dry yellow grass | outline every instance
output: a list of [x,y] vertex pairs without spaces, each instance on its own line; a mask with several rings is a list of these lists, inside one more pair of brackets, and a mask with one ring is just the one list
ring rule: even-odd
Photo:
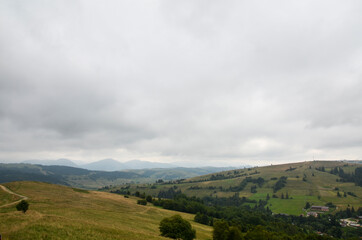
[[86,192],[80,192],[68,187],[36,182],[15,182],[4,185],[15,192],[29,197],[30,206],[28,211],[24,214],[15,210],[15,207],[4,208],[0,210],[0,233],[4,239],[99,239],[167,239],[160,236],[158,227],[160,222],[163,218],[178,214],[191,222],[197,233],[197,239],[211,239],[212,227],[199,224],[192,222],[194,215],[176,212],[162,209],[151,206],[142,206],[136,204],[137,199],[133,198],[124,198],[123,196],[109,193],[92,191]]

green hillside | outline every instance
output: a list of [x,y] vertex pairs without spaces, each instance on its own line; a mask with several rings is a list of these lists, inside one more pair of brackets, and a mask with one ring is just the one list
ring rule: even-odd
[[138,191],[142,193],[150,194],[156,197],[172,188],[172,191],[180,191],[189,196],[196,196],[202,198],[218,198],[216,199],[235,197],[242,198],[244,197],[254,201],[248,201],[244,203],[253,206],[260,200],[267,200],[266,206],[275,213],[284,213],[297,215],[307,213],[303,209],[307,202],[313,205],[324,205],[331,203],[337,207],[331,207],[331,211],[335,211],[340,209],[344,209],[350,206],[355,208],[362,207],[362,187],[356,185],[357,177],[355,174],[356,168],[362,168],[362,164],[336,161],[313,161],[279,165],[227,171],[192,178],[182,181],[160,183],[151,185],[139,185],[121,186],[110,190],[122,192],[129,191],[132,193]]
[[200,168],[184,168],[180,167],[174,168],[141,169],[118,171],[95,171],[72,167],[64,166],[51,166],[28,164],[4,164],[0,163],[0,183],[19,181],[38,181],[64,185],[95,190],[96,189],[109,185],[117,185],[127,183],[147,183],[154,182],[159,179],[168,180],[189,178],[210,173],[218,172],[229,168],[206,167]]
[[137,198],[125,198],[119,195],[103,192],[81,190],[58,185],[36,182],[14,182],[4,184],[7,188],[14,192],[28,197],[30,205],[29,209],[25,214],[17,211],[14,206],[0,208],[0,233],[5,240],[16,239],[98,239],[120,239],[125,240],[130,239],[166,239],[159,235],[159,223],[163,218],[178,214],[190,221],[197,233],[197,239],[211,239],[212,227],[206,226],[193,222],[194,215],[176,212],[162,209],[151,206],[136,205]]

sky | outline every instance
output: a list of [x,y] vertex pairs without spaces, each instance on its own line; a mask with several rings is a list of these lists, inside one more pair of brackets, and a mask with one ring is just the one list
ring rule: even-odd
[[180,162],[198,165],[230,166],[243,164],[264,165],[320,159],[362,159],[362,0],[304,0],[249,1],[179,0],[128,0],[38,1],[0,0],[0,162],[15,162],[31,159],[51,159],[66,158],[85,163],[107,158],[125,161],[136,159],[160,162]]

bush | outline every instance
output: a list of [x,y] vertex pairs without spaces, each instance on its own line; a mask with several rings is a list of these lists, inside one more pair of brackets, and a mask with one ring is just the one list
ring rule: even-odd
[[146,201],[152,203],[153,199],[152,200],[152,196],[149,195],[146,197]]
[[147,205],[147,201],[143,199],[141,200],[137,200],[137,204],[143,205]]
[[172,238],[175,239],[191,240],[195,238],[196,236],[196,231],[192,228],[190,223],[186,220],[182,219],[183,218],[179,215],[175,215],[173,216],[168,218],[164,218],[160,223],[159,230],[160,228],[161,236]]
[[24,214],[27,210],[28,210],[29,204],[27,201],[23,200],[21,202],[16,205],[16,209],[19,211],[23,211]]

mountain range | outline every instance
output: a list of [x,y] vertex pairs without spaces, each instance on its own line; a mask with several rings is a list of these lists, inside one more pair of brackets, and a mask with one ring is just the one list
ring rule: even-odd
[[[38,181],[59,184],[69,186],[91,189],[95,189],[111,185],[119,185],[127,183],[151,183],[161,179],[165,181],[184,179],[222,171],[229,170],[232,168],[203,167],[205,168],[181,168],[183,167],[172,168],[133,169],[131,170],[113,171],[88,170],[86,169],[66,166],[46,165],[23,163],[10,163],[8,164],[0,163],[0,183],[18,181]],[[132,162],[136,164],[138,162]]]
[[78,164],[68,159],[63,158],[55,160],[29,160],[23,161],[23,163],[44,165],[48,166],[52,165],[63,166],[83,168],[88,170],[105,171],[117,171],[131,169],[140,169],[161,168],[173,168],[178,167],[177,165],[165,163],[153,162],[137,160],[133,160],[125,162],[120,162],[116,160],[112,159],[105,159],[85,164]]
[[[174,163],[166,163],[154,162],[138,160],[132,160],[124,162],[121,162],[110,158],[84,164],[78,164],[68,159],[62,158],[55,160],[35,160],[37,159],[23,161],[22,163],[43,165],[46,166],[64,166],[80,168],[96,171],[115,171],[140,169],[167,168],[176,168],[180,167],[185,168],[213,168],[213,166],[195,166],[188,164],[180,162]],[[239,168],[245,168],[252,167],[251,165],[241,164],[240,166],[236,167],[227,166],[226,168],[232,169]]]

